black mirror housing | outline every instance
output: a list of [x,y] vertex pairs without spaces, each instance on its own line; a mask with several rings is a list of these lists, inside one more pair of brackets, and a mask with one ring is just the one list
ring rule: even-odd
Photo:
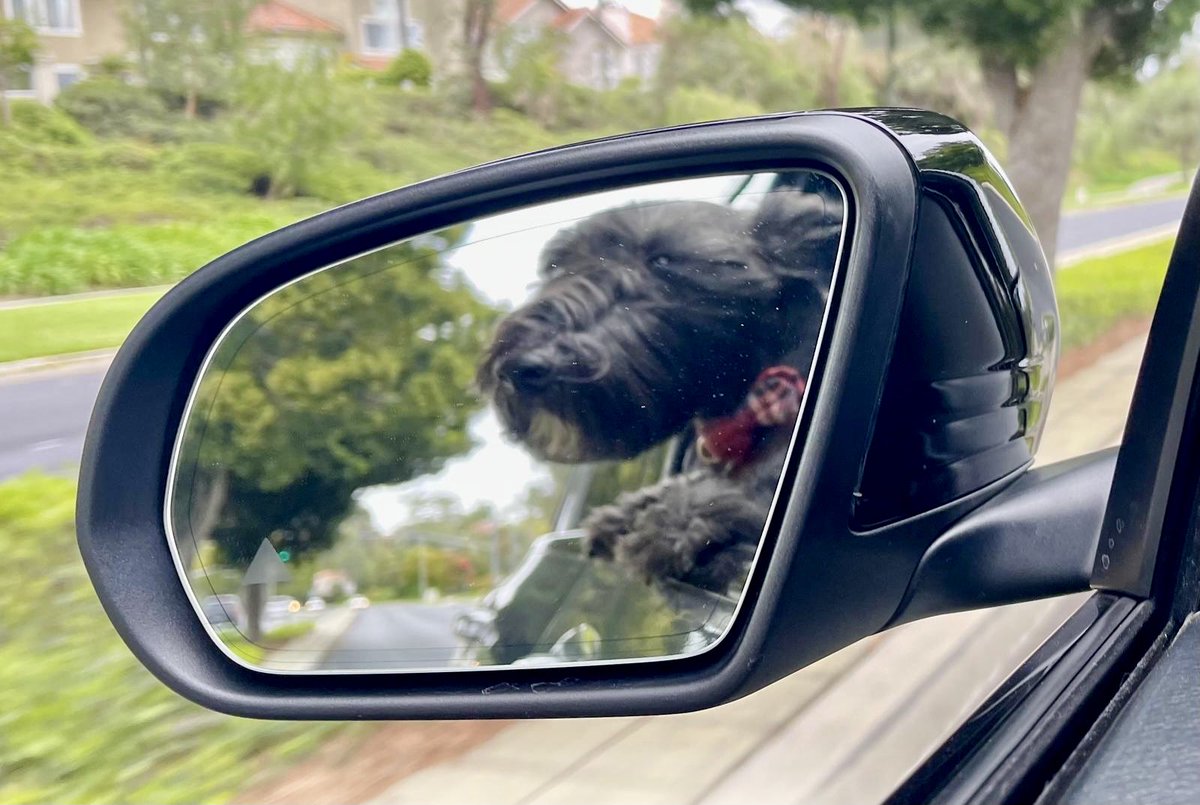
[[[1058,332],[1051,274],[1027,218],[1000,169],[972,133],[945,117],[911,109],[777,115],[638,133],[513,158],[451,174],[324,213],[241,247],[184,280],[145,316],[115,359],[97,401],[85,448],[77,508],[80,550],[107,613],[138,658],[170,687],[212,709],[253,717],[315,719],[541,717],[652,714],[700,709],[738,698],[897,621],[925,555],[948,528],[1013,484],[1032,463],[1053,384]],[[734,172],[816,167],[847,189],[849,237],[835,275],[832,303],[800,425],[808,442],[788,457],[782,488],[732,629],[713,649],[694,656],[588,667],[506,667],[457,672],[360,675],[275,675],[239,666],[219,651],[197,619],[168,549],[163,510],[171,451],[190,391],[208,352],[226,325],[257,299],[304,274],[410,236],[528,204],[649,181]],[[956,607],[962,598],[921,595],[922,616]]]

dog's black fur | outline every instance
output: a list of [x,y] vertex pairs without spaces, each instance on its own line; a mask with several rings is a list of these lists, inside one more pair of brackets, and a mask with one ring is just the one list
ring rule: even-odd
[[[674,202],[634,205],[601,212],[560,233],[542,250],[540,270],[543,281],[533,300],[503,319],[477,374],[481,389],[491,397],[505,429],[541,458],[568,463],[631,458],[681,433],[692,420],[726,416],[743,404],[751,384],[765,367],[787,363],[807,375],[820,325],[842,225],[841,205],[817,194],[777,190],[752,214],[705,202]],[[791,433],[789,428],[751,464],[732,474],[710,466],[692,469],[595,510],[584,523],[593,555],[614,558],[649,579],[676,578],[718,590],[741,572],[728,547],[757,544]]]

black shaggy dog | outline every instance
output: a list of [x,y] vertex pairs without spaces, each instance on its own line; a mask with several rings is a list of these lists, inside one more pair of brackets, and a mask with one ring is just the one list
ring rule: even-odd
[[680,473],[595,510],[584,522],[591,554],[616,560],[650,580],[673,578],[720,591],[744,571],[745,546],[757,545],[791,434],[823,314],[842,226],[842,205],[827,195],[782,190],[770,193],[757,211],[747,212],[706,202],[647,203],[601,212],[556,235],[543,250],[539,263],[542,282],[532,300],[502,321],[478,372],[479,387],[491,397],[505,429],[535,454],[550,461],[572,463],[633,457],[688,430],[698,434]]

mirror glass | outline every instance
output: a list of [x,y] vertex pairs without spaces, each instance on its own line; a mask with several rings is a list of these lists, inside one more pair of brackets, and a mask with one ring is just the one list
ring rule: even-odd
[[251,667],[276,672],[385,672],[529,664],[589,663],[669,657],[704,651],[723,636],[733,617],[757,551],[796,432],[845,229],[843,191],[827,174],[808,170],[704,177],[630,187],[530,206],[421,235],[314,272],[260,299],[229,325],[209,354],[188,404],[172,461],[165,520],[178,568],[210,633],[232,657]]

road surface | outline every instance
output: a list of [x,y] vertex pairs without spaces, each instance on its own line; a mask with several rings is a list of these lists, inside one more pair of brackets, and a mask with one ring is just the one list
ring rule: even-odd
[[[0,481],[32,469],[69,474],[74,473],[81,453],[85,429],[104,369],[94,367],[62,373],[40,373],[17,378],[0,378]],[[1058,255],[1062,257],[1075,250],[1098,245],[1107,241],[1157,229],[1180,219],[1185,199],[1175,198],[1113,208],[1071,213],[1064,216],[1060,225]]]
[[33,469],[73,475],[76,471],[90,414],[104,374],[104,367],[91,366],[86,369],[58,372],[42,372],[14,378],[0,378],[0,481]]
[[1169,224],[1176,223],[1181,219],[1186,200],[1183,196],[1112,208],[1066,213],[1060,223],[1057,254],[1061,258],[1073,251],[1098,245],[1107,241],[1120,239],[1156,229]]
[[468,607],[456,604],[431,605],[402,602],[387,602],[373,605],[361,611],[339,639],[330,647],[319,667],[325,670],[337,669],[439,667],[448,665],[459,642],[453,632],[454,619]]

